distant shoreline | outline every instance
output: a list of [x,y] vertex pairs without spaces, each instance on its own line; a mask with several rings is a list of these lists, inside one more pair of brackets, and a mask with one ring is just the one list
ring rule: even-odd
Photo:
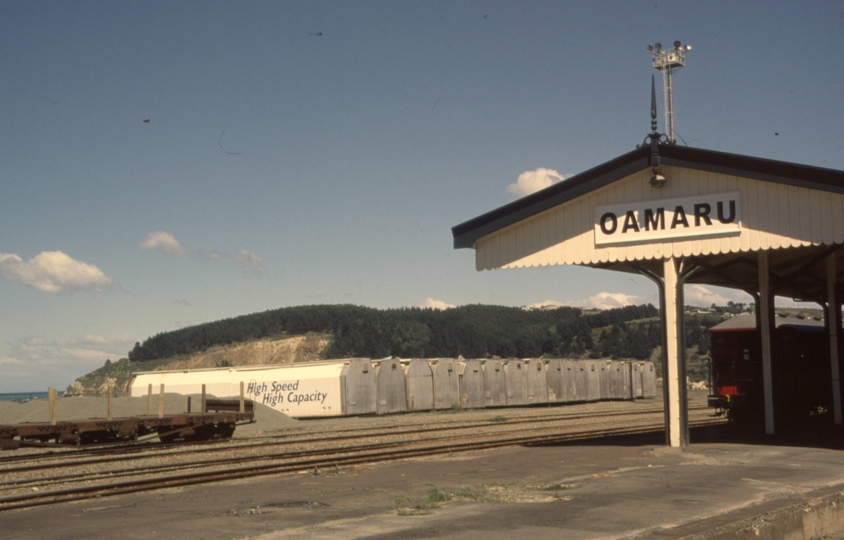
[[[0,393],[0,402],[24,401],[47,400],[48,394],[47,392],[17,392],[15,393]],[[61,397],[64,393],[63,391],[59,391],[57,396]]]

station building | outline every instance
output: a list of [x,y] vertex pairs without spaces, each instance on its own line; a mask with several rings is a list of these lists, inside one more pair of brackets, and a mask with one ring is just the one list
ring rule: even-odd
[[553,265],[576,265],[645,275],[659,288],[664,338],[663,379],[666,415],[666,444],[683,447],[689,440],[683,337],[683,285],[689,283],[721,286],[744,290],[755,298],[763,364],[765,433],[774,434],[776,426],[774,384],[771,367],[771,342],[775,295],[814,302],[825,310],[825,335],[828,339],[827,378],[832,390],[834,424],[842,423],[839,340],[844,268],[844,171],[834,170],[676,145],[656,131],[655,106],[652,112],[652,131],[635,150],[518,200],[452,227],[454,247],[475,249],[476,270],[513,269]]

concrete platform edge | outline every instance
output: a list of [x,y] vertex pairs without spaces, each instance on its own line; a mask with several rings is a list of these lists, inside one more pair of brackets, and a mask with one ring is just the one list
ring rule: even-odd
[[717,516],[669,529],[657,529],[630,538],[653,540],[738,540],[749,539],[760,540],[821,539],[844,533],[844,484],[784,499],[780,499],[752,506]]

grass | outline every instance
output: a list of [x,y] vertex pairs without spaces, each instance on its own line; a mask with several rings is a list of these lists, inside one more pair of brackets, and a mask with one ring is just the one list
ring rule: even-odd
[[435,487],[429,489],[427,497],[427,502],[433,504],[445,502],[451,499],[449,495]]
[[428,515],[432,512],[428,509],[420,507],[415,507],[411,508],[402,508],[397,510],[397,516],[413,516]]
[[[542,492],[559,492],[574,489],[576,485],[554,484],[531,485],[520,483],[486,484],[480,483],[472,486],[463,487],[453,493],[453,498],[481,502],[520,502],[533,500],[531,493]],[[553,495],[558,499],[562,495]]]
[[499,415],[491,418],[488,421],[492,423],[502,423],[507,421],[507,418]]
[[464,487],[454,493],[454,497],[463,498],[474,500],[478,499],[479,495],[474,492],[470,487]]
[[497,488],[503,488],[512,487],[509,485],[503,485],[478,483],[473,486],[468,486],[454,492],[453,496],[456,498],[466,499],[479,502],[501,502],[501,497],[493,493]]
[[[378,488],[374,488],[370,486],[366,486],[361,488],[360,487],[359,491],[363,492],[382,493],[387,491],[384,489]],[[359,490],[356,488],[352,488],[352,492],[353,491]]]
[[500,498],[490,495],[486,490],[487,485],[479,484],[474,487],[465,487],[457,491],[452,495],[456,498],[465,499],[478,502],[499,502]]
[[553,485],[541,486],[537,488],[541,491],[562,491],[566,490],[571,489],[571,486],[568,486],[560,484],[551,484]]
[[439,507],[441,503],[447,502],[452,498],[449,494],[433,486],[427,491],[424,502],[414,505],[408,504],[413,502],[414,498],[407,496],[398,496],[394,500],[398,516],[413,516],[426,515],[430,514],[432,510]]

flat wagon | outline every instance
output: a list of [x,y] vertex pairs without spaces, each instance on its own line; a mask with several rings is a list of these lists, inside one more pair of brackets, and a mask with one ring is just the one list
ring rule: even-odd
[[254,421],[253,403],[249,400],[227,400],[207,399],[201,411],[176,414],[145,415],[120,418],[107,418],[0,425],[0,450],[12,450],[24,446],[84,446],[136,442],[140,436],[155,435],[163,442],[197,441],[231,437],[238,423]]

